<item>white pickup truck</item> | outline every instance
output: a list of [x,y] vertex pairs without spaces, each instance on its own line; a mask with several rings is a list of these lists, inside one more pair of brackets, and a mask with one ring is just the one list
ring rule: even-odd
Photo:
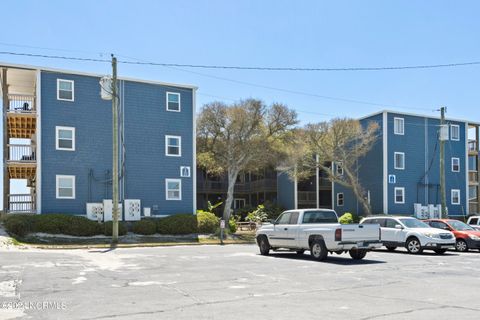
[[260,249],[261,255],[268,255],[270,250],[286,249],[302,255],[307,249],[315,259],[320,261],[326,259],[327,255],[334,252],[339,254],[348,252],[352,258],[358,260],[363,259],[368,251],[382,246],[380,239],[380,225],[361,225],[353,224],[343,225],[338,222],[338,217],[335,211],[326,209],[300,209],[286,211],[281,214],[274,223],[262,225],[256,232],[256,241]]

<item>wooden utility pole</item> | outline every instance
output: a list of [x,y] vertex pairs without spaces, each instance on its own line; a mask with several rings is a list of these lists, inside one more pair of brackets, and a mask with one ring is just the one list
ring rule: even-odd
[[2,68],[0,71],[2,72],[1,77],[1,83],[2,87],[1,90],[3,97],[3,102],[2,100],[3,108],[3,170],[3,210],[5,214],[8,213],[9,207],[10,181],[8,170],[6,163],[9,156],[9,151],[8,147],[9,139],[9,134],[7,122],[7,111],[9,107],[8,89],[7,76],[7,68]]
[[440,132],[439,136],[440,140],[440,181],[441,203],[441,218],[447,218],[448,214],[447,212],[446,199],[445,171],[445,140],[448,139],[448,129],[449,128],[445,129],[445,114],[446,110],[445,106],[440,108],[441,115],[440,128]]
[[112,124],[113,148],[112,189],[112,199],[113,203],[112,222],[112,243],[114,244],[118,242],[119,207],[118,178],[118,122],[117,89],[117,60],[112,53]]

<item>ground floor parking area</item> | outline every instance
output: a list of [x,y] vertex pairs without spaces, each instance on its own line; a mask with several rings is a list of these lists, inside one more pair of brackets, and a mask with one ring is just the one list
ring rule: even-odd
[[381,250],[369,253],[363,261],[354,261],[347,255],[330,255],[325,262],[314,261],[307,253],[302,256],[289,253],[274,253],[269,256],[260,256],[255,245],[230,245],[226,246],[199,246],[140,248],[108,250],[103,249],[81,250],[0,250],[0,319],[28,318],[33,319],[409,319],[480,319],[479,289],[480,253],[476,252],[458,254],[453,251],[439,256],[428,252],[414,257],[401,250],[392,253]]

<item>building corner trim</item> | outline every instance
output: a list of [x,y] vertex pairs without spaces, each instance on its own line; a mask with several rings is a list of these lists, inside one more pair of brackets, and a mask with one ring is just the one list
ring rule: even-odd
[[382,123],[383,121],[382,131],[383,153],[383,208],[384,214],[388,214],[388,113],[384,110],[383,115]]

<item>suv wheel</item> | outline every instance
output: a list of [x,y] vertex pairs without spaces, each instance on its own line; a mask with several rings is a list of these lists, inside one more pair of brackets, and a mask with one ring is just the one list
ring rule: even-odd
[[270,246],[268,240],[265,236],[261,236],[258,241],[259,245],[260,253],[262,255],[268,255],[270,250]]
[[407,251],[411,254],[418,254],[422,252],[423,250],[421,247],[420,241],[415,237],[412,237],[407,241],[406,246]]
[[456,246],[455,246],[457,251],[462,252],[467,252],[469,250],[468,247],[467,243],[464,240],[460,239],[456,241]]
[[310,251],[313,258],[319,261],[325,260],[328,254],[328,252],[324,242],[322,239],[314,239],[311,244],[310,247]]

